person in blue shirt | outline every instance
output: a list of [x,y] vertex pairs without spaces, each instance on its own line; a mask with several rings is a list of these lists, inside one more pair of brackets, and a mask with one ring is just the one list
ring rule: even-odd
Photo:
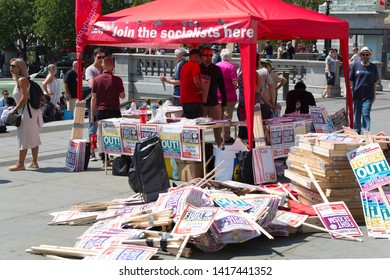
[[176,49],[174,53],[177,63],[173,77],[170,79],[164,76],[161,76],[160,79],[162,82],[166,82],[170,84],[174,85],[174,90],[172,102],[174,106],[180,106],[180,73],[181,69],[185,62],[186,62],[184,58],[185,54],[187,54],[187,50],[183,48],[178,48],[180,49]]
[[370,62],[369,60],[372,55],[371,50],[367,47],[363,47],[360,52],[361,61],[357,63],[351,64],[350,74],[350,78],[352,85],[353,100],[354,110],[354,129],[360,134],[362,133],[362,129],[369,131],[370,129],[370,124],[371,120],[370,115],[372,105],[375,100],[376,96],[376,83],[379,78],[378,71],[376,65]]

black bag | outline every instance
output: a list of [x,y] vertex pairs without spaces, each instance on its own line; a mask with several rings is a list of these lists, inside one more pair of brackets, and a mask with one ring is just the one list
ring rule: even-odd
[[61,110],[55,107],[54,107],[51,113],[50,120],[51,121],[57,121],[62,120],[63,114]]
[[91,144],[90,142],[86,142],[85,158],[84,165],[84,170],[87,170],[88,168],[91,152]]
[[7,131],[7,129],[5,125],[0,125],[0,133],[6,133]]
[[16,113],[9,113],[7,119],[5,123],[7,125],[19,127],[21,123],[21,117],[23,116]]
[[252,152],[250,151],[241,151],[235,155],[238,160],[238,163],[240,167],[240,177],[239,181],[243,183],[250,184],[254,184],[253,168],[252,163]]
[[128,181],[132,190],[137,193],[142,193],[145,202],[151,202],[157,200],[159,193],[165,192],[170,186],[169,178],[166,169],[164,157],[161,142],[158,136],[155,136],[143,139],[136,144],[135,150],[128,176]]
[[119,176],[128,176],[128,174],[130,166],[131,158],[130,156],[123,155],[119,157],[115,157],[112,162],[112,175]]
[[30,84],[29,93],[28,102],[33,109],[40,109],[44,103],[45,102],[44,95],[44,94],[41,88],[35,81],[31,80],[29,80]]

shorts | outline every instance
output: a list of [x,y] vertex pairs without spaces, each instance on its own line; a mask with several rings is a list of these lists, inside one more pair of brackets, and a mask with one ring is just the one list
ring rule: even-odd
[[325,73],[326,79],[326,83],[327,85],[331,85],[334,86],[335,82],[335,73],[333,72],[331,72],[331,77],[329,77],[328,73]]

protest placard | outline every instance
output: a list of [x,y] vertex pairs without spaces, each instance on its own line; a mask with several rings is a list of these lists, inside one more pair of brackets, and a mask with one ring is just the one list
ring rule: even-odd
[[181,158],[182,160],[186,160],[193,159],[191,160],[201,161],[200,135],[200,130],[199,128],[191,127],[183,127],[181,134]]
[[97,255],[93,257],[87,258],[90,260],[148,260],[152,258],[157,252],[157,248],[148,247],[144,246],[128,245],[114,245],[105,247],[99,251]]
[[[367,228],[368,236],[375,238],[388,238],[389,236],[386,230],[385,224],[377,198],[380,200],[381,196],[379,192],[361,192],[361,196],[364,215]],[[386,205],[383,206],[387,211]],[[388,220],[388,217],[385,218]]]
[[162,148],[165,157],[180,159],[181,158],[181,154],[180,135],[182,131],[182,126],[177,126],[171,125],[173,126],[163,126],[161,127],[160,136]]
[[240,210],[244,211],[249,209],[253,207],[254,206],[245,201],[235,194],[230,192],[222,191],[209,191],[208,194],[213,201],[222,208],[226,210],[233,210],[237,211]]
[[296,228],[300,226],[305,222],[308,217],[308,215],[304,215],[291,212],[281,211],[277,211],[276,215],[274,219],[279,222],[286,224],[292,227]]
[[346,154],[352,168],[362,191],[367,191],[372,190],[390,183],[390,169],[385,157],[380,146],[376,143],[372,143],[347,152]]
[[[349,210],[343,201],[339,202],[332,202],[313,205],[313,207],[324,226],[328,230],[335,231],[335,232],[350,236],[361,236],[363,235],[360,229],[354,219]],[[331,234],[333,238],[341,238],[341,236],[335,234]]]
[[120,130],[120,121],[116,119],[112,119],[111,121],[107,120],[105,120],[102,124],[102,136],[104,151],[108,154],[121,154],[122,152],[122,146]]
[[219,209],[215,207],[201,207],[197,208],[190,205],[189,204],[183,212],[175,226],[171,232],[175,234],[188,235],[197,235],[202,234],[207,232],[211,225]]
[[253,148],[253,166],[254,180],[255,184],[257,184],[276,181],[277,176],[275,166],[274,159],[272,153],[272,147],[268,146],[261,146]]
[[313,123],[316,132],[319,133],[327,133],[334,132],[335,128],[332,122],[328,113],[324,107],[322,107],[310,106],[309,109]]
[[121,133],[123,154],[132,155],[134,154],[135,147],[137,142],[138,142],[138,132],[137,125],[135,124],[129,124],[121,123],[120,127]]
[[158,134],[159,133],[158,126],[159,125],[147,124],[140,124],[139,127],[139,140],[141,140],[145,138],[149,138],[154,136]]

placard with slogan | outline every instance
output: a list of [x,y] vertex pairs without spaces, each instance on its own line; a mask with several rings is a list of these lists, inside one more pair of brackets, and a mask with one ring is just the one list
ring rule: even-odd
[[199,128],[191,127],[183,127],[183,129],[181,135],[181,156],[183,160],[187,160],[192,159],[192,160],[201,161],[200,142],[200,130]]
[[230,192],[216,191],[212,191],[208,193],[208,194],[212,200],[222,208],[226,210],[238,211],[239,210],[244,211],[249,209],[253,207],[254,206],[239,197],[235,194]]
[[132,155],[134,154],[135,147],[137,142],[139,141],[138,138],[138,132],[137,125],[135,124],[121,124],[120,128],[121,130],[122,146],[123,154]]
[[[361,236],[363,235],[360,229],[354,219],[349,210],[343,201],[339,202],[332,202],[313,205],[313,207],[321,221],[326,229],[334,231],[343,234],[351,236]],[[341,236],[333,234],[332,235],[333,238],[340,238]]]
[[381,148],[377,142],[372,144],[366,145],[350,151],[346,153],[348,159],[360,186],[363,192],[367,191],[372,190],[390,183],[390,169]]
[[103,145],[105,153],[112,154],[121,154],[122,152],[122,147],[120,131],[120,122],[119,120],[117,121],[106,121],[102,122],[102,135]]

